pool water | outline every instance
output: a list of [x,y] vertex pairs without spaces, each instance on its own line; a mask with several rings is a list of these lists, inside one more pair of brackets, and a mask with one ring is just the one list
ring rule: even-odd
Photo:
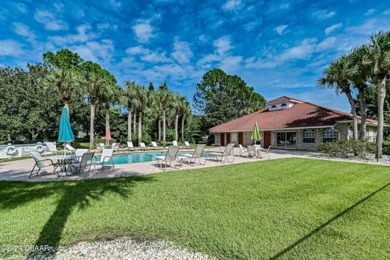
[[[129,154],[117,155],[113,156],[113,160],[114,164],[124,164],[135,163],[146,162],[155,161],[154,157],[157,156],[165,156],[167,152],[148,152],[146,153],[137,153]],[[179,152],[178,155],[185,154],[185,153],[190,154],[194,153],[192,152],[194,151],[188,151],[184,152]],[[206,154],[202,154],[203,157],[206,157]]]

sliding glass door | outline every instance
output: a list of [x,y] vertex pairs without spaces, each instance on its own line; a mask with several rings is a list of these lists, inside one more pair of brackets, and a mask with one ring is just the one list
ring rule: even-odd
[[277,147],[280,148],[286,148],[284,149],[292,148],[296,148],[296,132],[277,132]]

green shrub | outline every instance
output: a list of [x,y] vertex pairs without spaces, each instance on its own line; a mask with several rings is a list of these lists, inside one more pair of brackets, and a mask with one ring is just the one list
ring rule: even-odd
[[347,158],[356,156],[362,158],[366,158],[370,154],[375,153],[375,144],[370,142],[364,142],[360,140],[341,140],[337,141],[324,143],[319,146],[319,150],[327,154],[332,157]]

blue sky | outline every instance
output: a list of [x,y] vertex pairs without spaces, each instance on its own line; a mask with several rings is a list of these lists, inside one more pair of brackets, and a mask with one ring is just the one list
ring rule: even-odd
[[333,90],[320,90],[315,83],[328,63],[352,48],[369,41],[367,36],[381,30],[390,30],[390,5],[384,0],[321,0],[264,1],[224,0],[209,1],[165,0],[143,1],[109,0],[103,1],[76,0],[60,1],[28,0],[20,1],[2,1],[0,12],[0,66],[16,66],[24,68],[27,62],[32,63],[41,62],[43,52],[67,48],[78,53],[83,59],[97,62],[116,76],[120,85],[126,80],[134,80],[147,86],[152,81],[156,87],[166,79],[170,89],[181,93],[192,99],[196,86],[205,72],[214,68],[220,68],[230,74],[237,74],[268,100],[284,95],[343,110],[349,111],[347,99],[342,96],[337,97]]

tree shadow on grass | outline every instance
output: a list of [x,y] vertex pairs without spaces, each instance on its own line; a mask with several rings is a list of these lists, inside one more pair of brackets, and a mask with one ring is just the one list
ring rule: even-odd
[[344,215],[352,210],[378,193],[390,186],[390,183],[388,183],[383,186],[368,195],[346,209],[336,215],[324,223],[317,227],[307,234],[299,239],[270,258],[271,259],[277,259],[281,257],[302,243],[325,228],[333,222]]
[[[61,240],[64,228],[69,217],[76,208],[83,210],[90,206],[94,201],[98,201],[110,193],[117,194],[122,197],[127,198],[131,193],[132,189],[137,182],[147,182],[154,181],[153,176],[137,176],[133,177],[109,179],[96,179],[73,181],[42,183],[10,182],[0,182],[0,189],[10,185],[12,188],[0,190],[0,208],[5,209],[11,209],[19,207],[31,201],[42,199],[49,196],[53,196],[56,194],[61,194],[57,204],[56,208],[43,227],[34,245],[33,249],[40,249],[44,248],[49,250],[44,253],[48,256],[55,254]],[[33,258],[37,252],[32,250],[26,258]]]

